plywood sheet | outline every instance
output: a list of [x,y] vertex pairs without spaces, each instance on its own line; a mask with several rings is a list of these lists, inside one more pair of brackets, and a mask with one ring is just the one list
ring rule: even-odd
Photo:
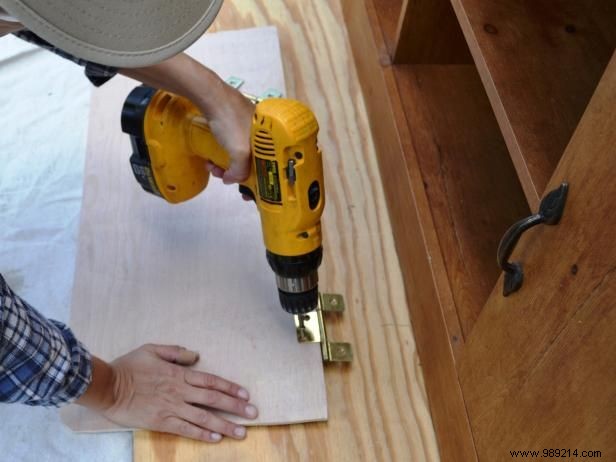
[[[245,424],[277,424],[326,420],[327,410],[323,370],[318,345],[301,345],[296,342],[292,317],[280,309],[273,274],[267,264],[256,206],[242,200],[235,186],[224,186],[214,178],[205,192],[191,202],[173,206],[142,191],[133,178],[129,164],[130,142],[120,129],[120,112],[124,98],[135,85],[134,81],[119,76],[94,93],[91,111],[77,262],[72,304],[71,326],[93,353],[109,360],[147,342],[177,344],[200,351],[202,360],[195,367],[226,377],[247,387],[260,411],[259,420]],[[247,79],[246,91],[258,93],[270,87],[284,88],[284,82],[277,34],[273,27],[209,34],[190,49],[190,53],[223,76],[236,75]],[[64,411],[63,420],[74,430],[97,431],[115,429],[115,425],[76,405]]]

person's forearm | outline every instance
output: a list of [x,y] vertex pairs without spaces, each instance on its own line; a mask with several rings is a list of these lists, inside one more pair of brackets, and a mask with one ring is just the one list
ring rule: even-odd
[[190,57],[183,53],[158,64],[143,68],[119,69],[120,73],[128,77],[135,79],[155,88],[163,89],[183,96],[189,99],[199,106],[208,115],[213,112],[215,104],[220,104],[221,98],[225,91],[226,84],[212,71]]

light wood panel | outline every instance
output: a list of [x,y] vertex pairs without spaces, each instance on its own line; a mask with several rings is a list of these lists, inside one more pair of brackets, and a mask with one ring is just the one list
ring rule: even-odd
[[616,2],[609,0],[504,0],[486,2],[481,0],[451,0],[482,78],[531,208],[535,210],[550,178],[616,46]]
[[524,284],[518,292],[506,298],[502,296],[502,277],[485,307],[466,346],[460,369],[460,375],[480,460],[506,460],[509,450],[522,449],[565,448],[602,451],[602,459],[613,460],[616,456],[616,443],[610,430],[616,417],[615,361],[616,295],[616,247],[613,236],[616,219],[610,198],[616,194],[613,175],[616,163],[616,59],[615,54],[548,186],[549,191],[566,180],[571,186],[561,222],[556,226],[542,226],[524,234],[513,257],[524,265]]
[[325,257],[320,276],[323,289],[345,293],[348,306],[344,319],[330,324],[333,337],[352,341],[355,351],[355,363],[349,368],[328,367],[325,374],[329,404],[329,422],[325,423],[251,429],[245,442],[237,444],[227,441],[218,446],[209,446],[160,434],[138,433],[135,438],[135,461],[241,461],[245,460],[266,461],[402,461],[439,460],[438,452],[422,380],[423,365],[418,361],[399,267],[365,108],[337,1],[320,0],[306,1],[225,1],[215,27],[228,29],[273,23],[279,30],[289,93],[307,102],[316,113],[321,127],[320,141],[324,154],[328,206],[323,221],[325,236]]
[[360,80],[366,100],[367,109],[376,144],[381,175],[384,180],[387,203],[396,237],[396,246],[406,284],[406,290],[418,348],[425,374],[426,387],[429,391],[431,410],[442,460],[475,460],[472,437],[458,380],[455,357],[462,350],[464,342],[436,232],[417,157],[392,66],[382,65],[378,58],[383,47],[383,34],[372,1],[361,2],[345,0],[342,4]]
[[[245,424],[275,424],[322,420],[328,417],[320,349],[316,344],[297,344],[293,318],[280,308],[274,276],[266,260],[258,214],[253,204],[243,201],[236,186],[226,187],[214,178],[200,196],[188,202],[173,206],[154,196],[145,193],[134,179],[128,160],[131,151],[129,138],[120,130],[120,117],[123,101],[137,83],[120,75],[94,93],[91,108],[86,160],[84,190],[72,306],[71,325],[80,339],[97,355],[110,360],[144,343],[179,344],[200,352],[202,358],[196,367],[220,375],[245,386],[260,411],[258,419]],[[201,61],[207,61],[220,75],[240,75],[252,81],[246,91],[264,91],[270,85],[285,89],[276,31],[272,27],[211,35],[190,47],[189,54]],[[116,428],[112,423],[78,405],[64,410],[64,419],[74,429],[84,431]]]

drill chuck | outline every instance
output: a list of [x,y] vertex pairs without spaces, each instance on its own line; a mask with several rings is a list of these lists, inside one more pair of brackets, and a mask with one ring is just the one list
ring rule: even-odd
[[290,314],[304,314],[316,309],[318,302],[318,269],[322,260],[322,246],[307,254],[296,256],[282,256],[267,251],[267,259],[276,276],[280,302],[283,309]]

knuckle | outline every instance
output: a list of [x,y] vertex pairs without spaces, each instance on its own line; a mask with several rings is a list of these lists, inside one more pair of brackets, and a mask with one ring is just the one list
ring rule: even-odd
[[198,423],[202,426],[207,426],[211,421],[211,413],[207,412],[208,411],[204,411],[199,413],[198,418]]
[[239,392],[240,386],[237,385],[232,383],[224,382],[223,383],[223,390],[227,393],[234,396],[237,396],[238,392]]
[[178,424],[178,429],[177,427],[178,432],[182,435],[187,436],[191,435],[193,432],[193,428],[188,422],[184,421],[183,421]]
[[203,377],[203,386],[207,388],[213,388],[217,385],[217,380],[215,376],[210,374],[205,374]]
[[188,381],[189,377],[189,372],[184,368],[180,366],[174,365],[170,365],[169,371],[169,375],[174,378],[174,379],[180,383],[184,382],[189,383]]
[[171,413],[166,409],[161,409],[157,411],[156,411],[154,415],[155,422],[159,423],[157,424],[162,424],[168,420],[174,415]]
[[176,396],[180,393],[179,392],[177,385],[173,383],[165,383],[161,385],[160,389],[161,393],[162,393],[168,396]]
[[182,399],[182,390],[180,386],[176,383],[164,380],[155,385],[155,390],[156,394],[165,402],[174,402]]
[[240,400],[235,400],[234,406],[235,410],[235,414],[238,415],[242,416],[246,415],[246,403]]
[[229,422],[228,422],[224,424],[223,429],[223,433],[230,436],[234,436],[234,431],[236,427],[237,426]]
[[208,391],[204,391],[203,396],[203,404],[205,404],[211,406],[215,406],[219,401],[219,395],[217,392],[206,390]]
[[188,384],[192,384],[191,385],[195,384],[195,377],[196,372],[192,371],[192,370],[180,367],[178,367],[176,372],[177,378],[182,380]]

